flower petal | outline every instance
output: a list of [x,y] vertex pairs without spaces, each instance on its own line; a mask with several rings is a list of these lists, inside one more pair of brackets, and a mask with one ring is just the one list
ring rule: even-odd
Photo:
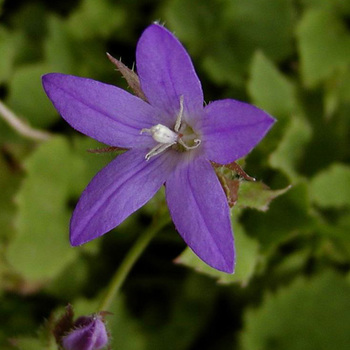
[[174,158],[163,154],[157,157],[153,157],[148,161],[145,160],[145,155],[147,151],[143,149],[130,150],[116,158],[98,173],[92,180],[83,193],[76,207],[71,220],[70,233],[70,241],[73,246],[80,245],[100,236],[117,226],[127,217],[147,202],[158,190],[165,181],[174,166]]
[[203,108],[203,94],[200,82],[195,71],[191,60],[188,54],[182,45],[173,34],[163,27],[157,24],[153,24],[144,31],[138,42],[136,53],[136,65],[142,89],[151,105],[155,106],[167,113],[168,120],[174,124],[178,112],[180,108],[180,96],[184,96],[184,109],[185,117],[189,119],[197,117],[201,112]]
[[202,158],[198,158],[187,164],[177,168],[175,172],[170,176],[166,183],[166,196],[170,213],[176,228],[187,244],[201,259],[209,265],[217,269],[228,273],[232,273],[234,268],[234,250],[233,237],[230,219],[230,213],[225,194],[213,169],[209,162]]
[[108,336],[106,328],[104,323],[99,316],[83,316],[78,319],[75,323],[76,328],[67,335],[63,337],[62,342],[63,348],[66,350],[96,350],[101,349],[107,345],[108,341]]
[[148,128],[157,123],[157,113],[150,105],[140,99],[117,87],[99,82],[89,79],[56,73],[52,73],[43,76],[42,81],[46,93],[51,100],[55,107],[66,121],[74,128],[83,133],[101,142],[114,146],[126,148],[141,147],[152,143],[152,138],[148,135],[144,134],[140,135],[141,128]]
[[226,164],[234,161],[248,154],[261,140],[272,126],[275,120],[265,112],[251,105],[231,99],[212,102],[205,109],[204,117],[201,125],[202,139],[202,144],[208,159],[221,164]]

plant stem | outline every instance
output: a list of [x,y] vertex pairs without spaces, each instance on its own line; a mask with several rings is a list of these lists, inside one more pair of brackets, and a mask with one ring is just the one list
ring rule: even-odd
[[170,222],[170,218],[167,214],[154,220],[147,230],[145,230],[132,247],[124,259],[112,278],[105,295],[99,305],[98,311],[108,311],[112,303],[124,282],[127,276],[134,265],[140,256],[146,248],[151,240],[164,226]]
[[21,135],[27,138],[32,139],[38,141],[44,141],[48,140],[51,136],[48,132],[37,130],[31,127],[23,121],[17,116],[7,107],[0,101],[0,116],[15,130]]

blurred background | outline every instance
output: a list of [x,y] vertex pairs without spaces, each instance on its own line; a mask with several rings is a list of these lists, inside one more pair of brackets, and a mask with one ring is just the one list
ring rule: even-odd
[[76,315],[94,313],[103,292],[123,258],[137,238],[150,224],[152,215],[164,202],[163,192],[110,233],[79,248],[71,248],[68,239],[69,219],[80,194],[94,174],[116,156],[110,153],[92,155],[85,150],[103,146],[73,130],[59,116],[44,93],[41,84],[41,74],[59,72],[87,77],[126,88],[126,84],[104,54],[108,52],[130,67],[134,65],[137,40],[145,27],[157,19],[175,33],[190,53],[203,86],[206,102],[224,98],[233,98],[255,104],[275,117],[277,121],[272,130],[253,152],[241,163],[246,172],[258,179],[256,183],[239,181],[238,200],[232,210],[237,252],[236,275],[224,275],[205,266],[190,253],[171,223],[157,235],[132,271],[111,309],[113,315],[107,317],[113,349],[132,350],[207,350],[212,349],[267,350],[344,350],[350,347],[350,54],[350,0],[99,0],[0,0],[0,101],[32,131],[21,133],[22,128],[8,124],[2,106],[0,121],[0,349],[46,350],[57,349],[50,330],[68,302],[74,306]]

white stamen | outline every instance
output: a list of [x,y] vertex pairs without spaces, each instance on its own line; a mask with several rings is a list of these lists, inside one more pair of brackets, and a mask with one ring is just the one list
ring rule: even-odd
[[159,143],[146,154],[145,159],[148,160],[152,157],[161,153],[176,143],[178,139],[178,135],[167,127],[161,124],[156,124],[158,125],[153,126],[149,129],[142,129],[140,133],[141,134],[145,132],[150,133],[154,140],[158,142]]
[[183,106],[184,98],[182,94],[180,97],[180,108],[176,121],[174,129],[176,133],[177,132],[178,132],[180,128],[183,114]]
[[148,161],[150,158],[159,154],[166,150],[168,148],[172,146],[174,144],[158,144],[153,148],[146,154],[145,159]]
[[149,129],[143,129],[141,130],[141,134],[145,132],[150,133],[154,140],[162,144],[174,144],[177,142],[178,136],[175,132],[171,130],[167,127],[161,124],[156,124],[158,125],[153,126]]
[[[191,131],[187,131],[188,125],[182,122],[183,117],[184,105],[184,98],[182,94],[180,97],[180,107],[179,111],[177,115],[176,122],[174,127],[174,131],[168,128],[167,126],[160,124],[155,125],[150,128],[145,128],[141,130],[140,134],[145,133],[149,133],[152,137],[158,144],[154,147],[146,154],[145,158],[147,161],[152,157],[157,155],[163,152],[172,146],[178,144],[184,148],[175,147],[175,151],[176,150],[181,152],[185,150],[191,150],[197,148],[201,144],[201,140],[197,138],[193,139],[192,137],[194,136]],[[185,142],[189,142],[193,146],[190,146]]]

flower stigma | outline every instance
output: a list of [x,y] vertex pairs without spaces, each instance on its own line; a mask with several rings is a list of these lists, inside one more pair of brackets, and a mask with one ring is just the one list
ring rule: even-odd
[[182,152],[194,149],[198,147],[201,143],[201,141],[197,136],[193,130],[187,123],[183,122],[183,103],[184,99],[182,95],[180,97],[180,107],[179,112],[177,116],[176,122],[173,130],[164,125],[160,124],[155,125],[150,128],[149,129],[145,128],[141,130],[140,134],[145,133],[149,133],[158,144],[154,147],[146,154],[145,159],[148,161],[150,158],[159,154],[171,147],[177,151]]

